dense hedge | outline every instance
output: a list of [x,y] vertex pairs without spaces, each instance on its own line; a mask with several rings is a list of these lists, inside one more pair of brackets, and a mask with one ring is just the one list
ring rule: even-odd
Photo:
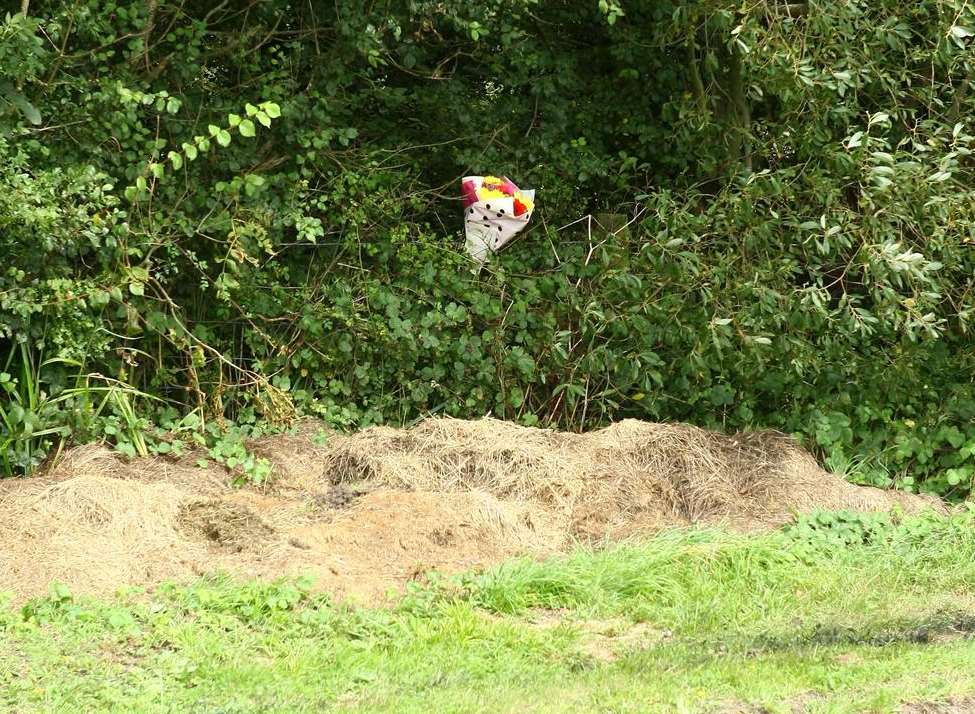
[[[130,452],[152,447],[149,422],[192,432],[205,423],[285,422],[297,410],[343,425],[409,421],[424,414],[493,415],[580,430],[622,417],[686,421],[726,429],[767,426],[802,434],[836,467],[860,479],[965,496],[975,470],[972,320],[975,231],[971,150],[974,8],[961,0],[807,2],[487,0],[477,3],[449,0],[258,2],[35,0],[0,24],[0,383],[0,438],[6,471],[26,471],[60,440],[108,437]],[[458,178],[472,172],[505,173],[539,193],[534,226],[481,273],[473,273],[461,250]]]

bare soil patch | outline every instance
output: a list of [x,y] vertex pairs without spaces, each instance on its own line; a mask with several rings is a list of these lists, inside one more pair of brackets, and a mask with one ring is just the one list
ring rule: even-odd
[[900,711],[904,714],[972,714],[975,710],[975,697],[968,697],[964,698],[952,698],[941,701],[918,702],[906,704]]
[[378,427],[350,435],[332,434],[324,446],[313,436],[321,428],[312,422],[296,435],[269,437],[251,445],[273,464],[273,481],[265,487],[232,489],[224,472],[194,467],[195,455],[176,461],[159,458],[125,460],[98,445],[74,448],[43,477],[0,483],[0,588],[20,599],[45,593],[51,580],[67,583],[74,591],[108,595],[122,585],[143,586],[218,570],[242,576],[315,575],[319,586],[344,597],[374,602],[429,570],[453,571],[489,566],[515,555],[545,556],[580,542],[601,542],[693,523],[723,524],[742,529],[773,528],[810,509],[888,510],[896,505],[909,512],[944,507],[934,499],[853,486],[827,473],[785,436],[763,433],[728,436],[686,426],[626,421],[584,435],[521,427],[496,420],[431,419],[407,430]]

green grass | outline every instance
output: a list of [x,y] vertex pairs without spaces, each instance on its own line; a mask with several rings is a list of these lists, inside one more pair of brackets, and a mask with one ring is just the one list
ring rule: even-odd
[[746,537],[715,531],[673,531],[649,540],[542,562],[515,561],[493,570],[414,587],[394,609],[359,609],[335,605],[300,582],[242,583],[216,577],[181,586],[164,586],[150,596],[127,591],[111,602],[73,597],[63,586],[21,608],[0,607],[0,710],[19,712],[316,712],[333,709],[364,712],[562,712],[733,711],[727,707],[748,705],[778,712],[895,711],[904,703],[975,695],[975,514],[968,512],[948,518],[926,517],[855,531],[852,546],[849,521],[823,519],[788,532]]

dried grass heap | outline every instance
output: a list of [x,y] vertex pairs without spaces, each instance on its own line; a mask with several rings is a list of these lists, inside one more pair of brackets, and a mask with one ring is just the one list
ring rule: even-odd
[[145,586],[220,570],[248,578],[313,573],[323,589],[373,602],[429,569],[454,570],[487,566],[517,554],[543,555],[564,549],[578,540],[604,540],[690,522],[724,522],[739,528],[770,527],[789,520],[794,513],[814,509],[888,510],[896,504],[911,512],[939,504],[933,499],[856,487],[824,472],[786,437],[773,434],[726,436],[687,426],[625,421],[585,435],[526,428],[495,420],[465,421],[433,418],[407,430],[378,427],[350,435],[333,435],[324,447],[307,435],[271,437],[251,445],[274,464],[274,482],[267,488],[233,489],[225,472],[195,468],[193,455],[179,462],[158,458],[125,460],[101,447],[74,448],[46,477],[0,482],[0,589],[21,599],[45,593],[51,581],[65,582],[73,591],[109,595],[123,585]]
[[480,489],[505,499],[540,503],[567,516],[577,534],[593,534],[592,529],[607,524],[611,533],[637,521],[658,520],[662,525],[716,520],[773,525],[787,521],[796,512],[814,508],[833,509],[886,510],[896,503],[911,511],[936,503],[904,494],[856,487],[822,470],[809,455],[783,434],[759,432],[729,436],[690,426],[625,420],[592,433],[576,434],[524,427],[495,419],[468,421],[441,418],[424,421],[409,431],[378,426],[350,436],[336,438],[324,458],[323,477],[335,483],[368,481],[392,488],[449,491]]

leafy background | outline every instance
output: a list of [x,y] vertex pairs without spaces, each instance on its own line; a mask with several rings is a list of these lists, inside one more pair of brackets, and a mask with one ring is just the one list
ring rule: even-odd
[[[809,2],[483,0],[194,1],[18,0],[0,25],[0,427],[0,472],[28,473],[66,442],[105,438],[128,454],[175,451],[194,440],[253,478],[264,474],[240,445],[244,436],[311,414],[340,427],[409,422],[424,415],[494,416],[577,430],[628,417],[683,421],[726,430],[767,427],[797,434],[833,468],[860,482],[967,497],[975,470],[972,322],[975,233],[971,126],[975,8],[961,0]],[[459,177],[484,172],[506,174],[539,194],[532,229],[479,273],[462,253]]]

